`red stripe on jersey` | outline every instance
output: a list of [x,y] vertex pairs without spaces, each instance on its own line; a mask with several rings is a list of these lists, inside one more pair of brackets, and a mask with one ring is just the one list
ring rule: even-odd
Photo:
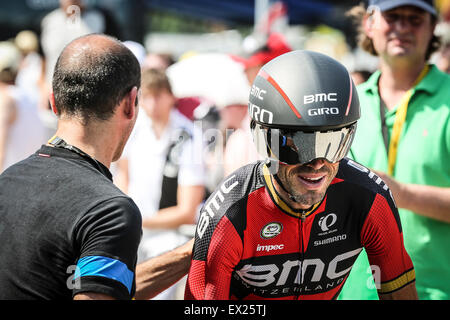
[[282,89],[271,76],[261,69],[258,74],[260,76],[267,80],[282,96],[285,101],[286,102],[297,117],[297,118],[301,118],[301,116],[287,95]]
[[330,184],[330,185],[342,182],[345,180],[341,179],[335,177]]

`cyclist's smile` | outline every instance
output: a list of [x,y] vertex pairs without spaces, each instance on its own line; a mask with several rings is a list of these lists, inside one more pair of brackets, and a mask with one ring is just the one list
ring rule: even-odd
[[301,165],[288,165],[280,164],[278,175],[285,189],[295,201],[288,201],[294,208],[307,209],[313,205],[321,201],[325,194],[326,190],[338,171],[339,163],[331,163],[323,159],[316,159],[308,163]]

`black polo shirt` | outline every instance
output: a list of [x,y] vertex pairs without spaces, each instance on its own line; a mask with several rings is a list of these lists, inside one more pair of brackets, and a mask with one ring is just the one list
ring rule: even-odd
[[108,169],[99,162],[66,149],[43,146],[34,155],[6,169],[0,177],[0,299],[71,299],[76,293],[87,292],[103,293],[119,299],[129,299],[135,294],[135,271],[137,256],[137,250],[141,236],[142,224],[140,212],[135,203],[112,183],[112,176]]

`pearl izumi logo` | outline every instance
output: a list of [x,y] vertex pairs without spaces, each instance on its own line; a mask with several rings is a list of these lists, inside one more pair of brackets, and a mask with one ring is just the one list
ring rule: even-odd
[[336,223],[337,219],[337,218],[336,214],[332,213],[320,218],[318,223],[322,231],[325,232],[329,231],[331,226],[332,226]]
[[269,239],[273,238],[279,234],[281,233],[282,229],[283,228],[281,223],[275,222],[273,222],[266,225],[261,229],[260,236],[264,239]]

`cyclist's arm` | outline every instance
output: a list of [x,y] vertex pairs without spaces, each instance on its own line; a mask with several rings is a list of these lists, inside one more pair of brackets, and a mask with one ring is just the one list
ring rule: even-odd
[[194,248],[194,253],[187,282],[185,298],[189,300],[225,300],[230,299],[230,287],[231,279],[234,268],[239,261],[242,254],[242,243],[241,239],[230,220],[224,215],[217,225],[212,234],[204,233],[200,239],[197,232]]
[[415,287],[415,271],[411,260],[405,249],[403,242],[403,237],[398,212],[391,198],[377,194],[361,231],[361,238],[362,244],[365,248],[371,265],[377,272],[374,273],[374,278],[380,299],[417,299],[417,295]]
[[400,289],[394,292],[386,294],[379,294],[379,298],[382,300],[418,300],[418,295],[414,283],[411,283]]

